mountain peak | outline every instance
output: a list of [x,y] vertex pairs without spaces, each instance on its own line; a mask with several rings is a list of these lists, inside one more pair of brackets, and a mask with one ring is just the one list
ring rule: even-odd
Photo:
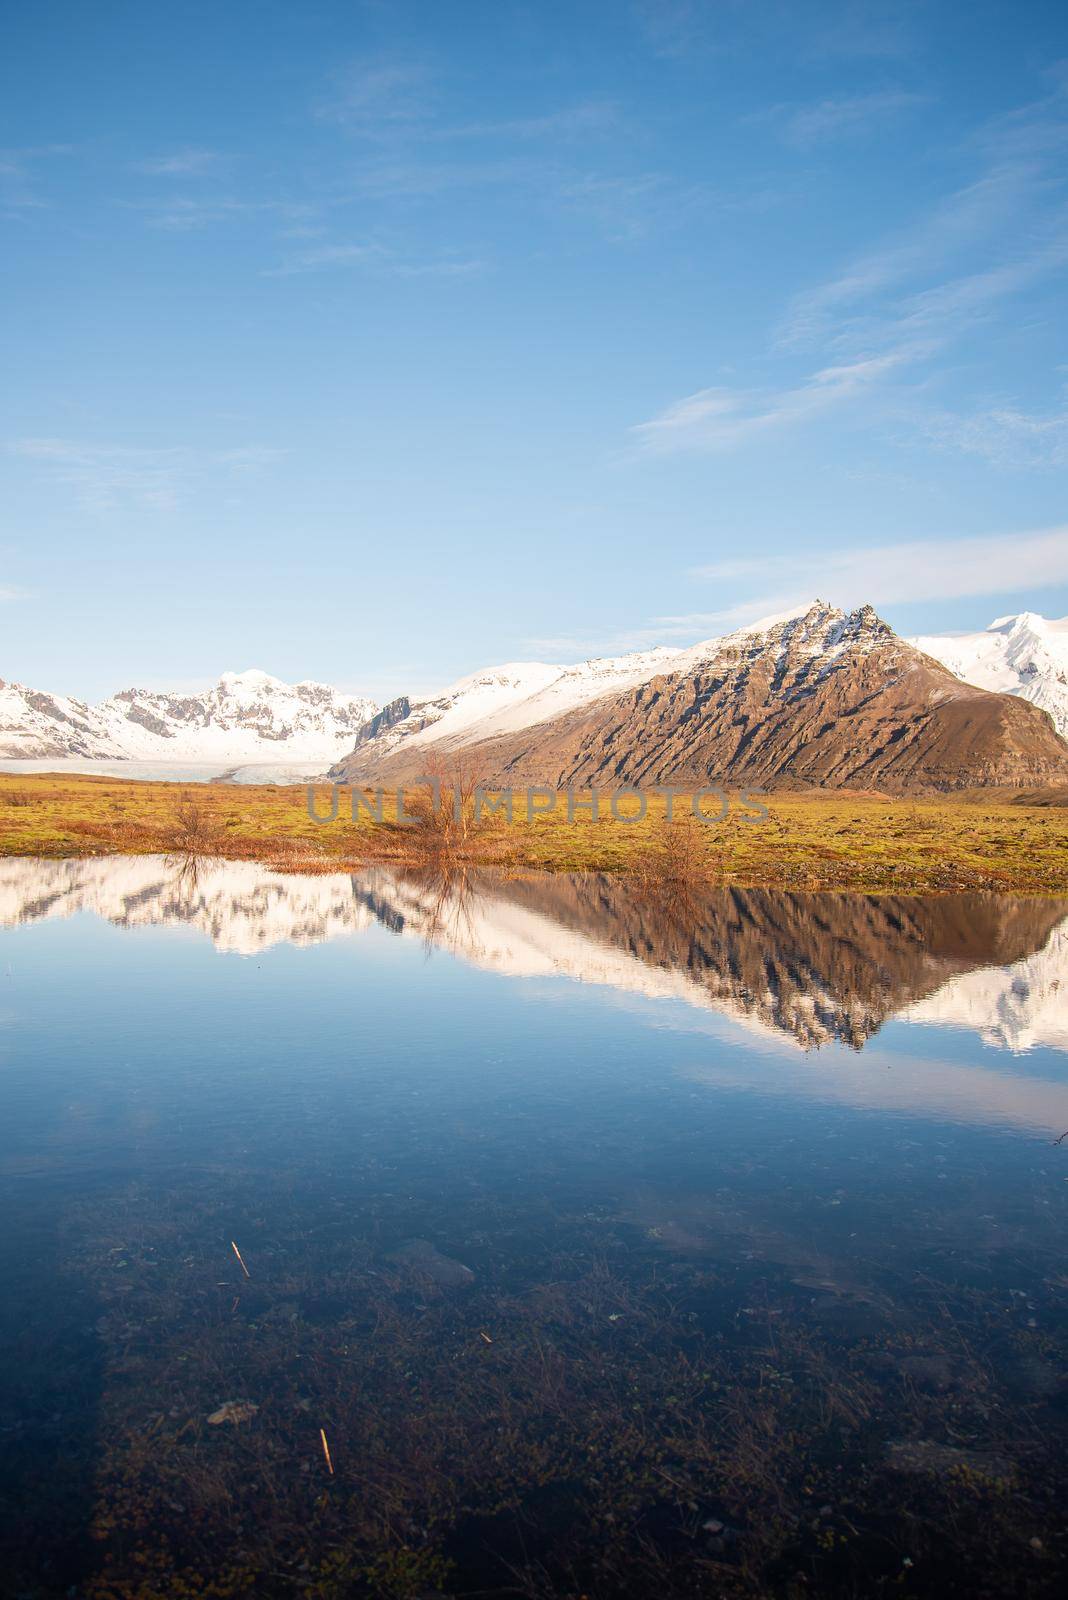
[[[777,613],[769,614],[736,629],[725,637],[763,635],[798,621],[819,615],[829,609],[823,601],[816,599]],[[718,638],[704,642],[709,643],[718,642]]]
[[781,631],[790,634],[801,632],[809,633],[844,623],[856,628],[892,631],[871,604],[866,603],[847,613],[841,608],[821,598],[817,597],[784,611],[767,615],[751,623],[742,625],[729,634],[705,641],[704,645],[718,645],[721,637],[732,640],[766,635]]
[[[366,729],[351,754],[331,774],[346,781],[394,781],[426,769],[427,754],[447,760],[464,750],[489,782],[596,786],[611,783],[700,785],[711,781],[812,786],[950,789],[988,783],[1007,785],[1058,781],[1068,770],[1064,743],[1033,709],[955,682],[951,672],[901,640],[869,603],[848,612],[819,598],[782,615],[679,652],[648,652],[562,669],[538,692],[506,683],[504,672],[476,674],[439,697]],[[498,685],[490,700],[481,685]]]
[[225,693],[246,691],[255,692],[285,690],[289,687],[281,680],[258,668],[249,668],[241,672],[226,672],[220,676],[217,687]]
[[1048,712],[1062,735],[1068,735],[1068,619],[1049,619],[1030,611],[999,617],[982,631],[920,637],[909,642],[941,662],[960,679],[993,692],[1018,696]]

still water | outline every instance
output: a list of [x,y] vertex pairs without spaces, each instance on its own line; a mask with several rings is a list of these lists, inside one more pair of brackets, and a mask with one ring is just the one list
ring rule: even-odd
[[410,880],[383,873],[285,877],[257,866],[141,859],[0,863],[0,1595],[16,1597],[360,1596],[1050,1595],[1064,1593],[1068,1147],[1068,1091],[1068,901],[981,896],[935,899],[717,891],[685,905],[654,904],[601,876]]

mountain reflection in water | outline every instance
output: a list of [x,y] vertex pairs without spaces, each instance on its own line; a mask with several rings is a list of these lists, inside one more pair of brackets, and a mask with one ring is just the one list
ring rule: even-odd
[[55,861],[0,861],[0,927],[89,912],[122,927],[182,925],[202,931],[220,950],[249,956],[280,943],[306,946],[380,926],[498,973],[519,978],[564,978],[717,1012],[810,1050],[834,1040],[860,1050],[893,1018],[970,1030],[990,1045],[1015,1051],[1068,1045],[1068,901],[987,894],[935,897],[814,893],[728,888],[708,889],[675,906],[644,898],[623,880],[604,874],[518,875],[479,870],[446,879],[409,876],[381,869],[322,875],[282,874],[257,864],[128,857]]
[[681,904],[659,904],[609,876],[282,874],[256,864],[141,858],[0,861],[0,1595],[29,1600],[267,1600],[431,1597],[789,1600],[895,1594],[905,1600],[1052,1600],[1065,1592],[1068,1382],[1068,1140],[1067,990],[1068,902],[986,896],[935,899],[712,889]]

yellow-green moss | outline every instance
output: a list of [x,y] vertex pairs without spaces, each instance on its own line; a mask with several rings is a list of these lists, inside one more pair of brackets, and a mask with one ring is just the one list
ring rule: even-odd
[[[702,874],[716,881],[809,888],[944,892],[980,888],[1068,894],[1068,808],[948,798],[906,799],[839,793],[769,796],[767,822],[747,824],[737,806],[721,824],[685,823],[695,832]],[[194,785],[82,776],[0,774],[0,855],[72,856],[190,851],[308,871],[336,870],[376,861],[402,864],[426,858],[427,842],[418,829],[397,827],[394,803],[387,798],[381,826],[364,814],[353,824],[345,792],[338,821],[321,826],[308,818],[305,787]],[[594,821],[581,811],[568,823],[565,808],[531,822],[491,820],[446,844],[460,861],[560,871],[627,871],[637,867],[663,831],[665,801],[651,795],[643,822]],[[687,816],[686,801],[675,800],[676,815]],[[326,811],[329,791],[322,789],[320,805]]]

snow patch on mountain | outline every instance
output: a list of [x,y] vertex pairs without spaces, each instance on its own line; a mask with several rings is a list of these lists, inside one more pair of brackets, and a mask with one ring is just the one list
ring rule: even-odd
[[0,681],[0,754],[6,757],[29,759],[60,754],[96,759],[111,756],[115,751],[101,720],[94,710],[86,704],[68,697],[44,693],[20,684]]
[[1060,735],[1068,738],[1068,618],[1048,619],[1030,611],[997,619],[981,632],[922,636],[908,641],[940,662],[962,680],[985,689],[1024,698],[1050,714]]
[[512,663],[483,670],[455,682],[439,694],[413,705],[405,716],[389,720],[367,740],[379,760],[399,749],[433,745],[442,750],[458,749],[473,742],[522,731],[617,694],[636,689],[657,677],[685,674],[769,649],[779,657],[792,650],[819,659],[826,670],[846,651],[865,651],[893,636],[869,606],[849,614],[818,600],[683,648],[664,646],[562,666],[543,663]]
[[159,692],[128,688],[96,706],[0,681],[0,757],[20,759],[62,757],[235,764],[295,761],[327,765],[351,747],[361,727],[378,708],[369,698],[344,694],[330,686],[310,681],[290,685],[257,669],[225,674],[212,689],[198,693]]

